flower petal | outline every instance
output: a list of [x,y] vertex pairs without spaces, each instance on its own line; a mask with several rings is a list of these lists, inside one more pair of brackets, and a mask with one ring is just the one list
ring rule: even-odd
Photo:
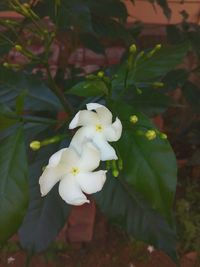
[[112,114],[109,109],[108,110],[105,106],[95,103],[90,103],[86,105],[88,110],[95,110],[97,113],[98,117],[100,121],[103,125],[107,125],[112,124]]
[[77,151],[72,147],[68,147],[62,154],[62,155],[61,159],[60,164],[64,165],[65,167],[66,172],[72,168],[70,167],[73,167],[77,165],[77,163],[80,159],[80,157]]
[[110,142],[119,140],[120,136],[121,138],[122,130],[122,126],[121,122],[117,117],[115,121],[112,125],[111,125],[107,127],[106,128],[104,134],[105,132],[105,136],[106,140]]
[[99,124],[99,120],[97,114],[95,112],[86,110],[82,110],[77,113],[69,125],[69,129],[73,129],[77,127],[82,126],[94,125]]
[[64,152],[69,148],[64,148],[60,150],[55,153],[51,156],[49,160],[48,167],[56,167],[60,162],[63,152]]
[[110,160],[114,160],[118,159],[118,158],[114,149],[101,135],[96,134],[93,138],[93,140],[92,140],[94,144],[99,150],[101,154],[101,160],[103,161]]
[[67,203],[73,205],[81,205],[85,203],[89,203],[89,201],[86,197],[81,190],[80,186],[77,182],[74,176],[68,175],[67,175],[60,181],[59,188],[59,193],[63,200]]
[[70,146],[71,147],[73,147],[80,155],[82,152],[83,144],[88,141],[91,140],[95,132],[95,128],[93,127],[83,127],[79,129],[78,129],[71,141]]
[[83,144],[83,147],[81,157],[78,165],[80,168],[81,172],[84,171],[92,171],[96,169],[99,165],[100,161],[100,151],[90,142],[86,142],[88,143]]
[[43,196],[45,196],[53,187],[61,178],[64,174],[66,174],[65,168],[62,168],[64,167],[60,165],[56,167],[46,167],[44,171],[40,177],[39,180],[40,189],[42,197]]
[[92,194],[97,192],[101,190],[105,182],[106,178],[106,172],[108,171],[99,170],[101,171],[85,173],[81,173],[76,176],[76,179],[80,186],[83,192],[84,192],[87,194]]

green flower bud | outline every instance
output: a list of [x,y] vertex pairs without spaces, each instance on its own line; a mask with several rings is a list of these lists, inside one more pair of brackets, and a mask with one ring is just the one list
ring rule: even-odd
[[135,54],[135,53],[137,50],[137,48],[135,44],[133,44],[129,47],[129,51],[131,54]]
[[103,71],[99,71],[97,74],[97,75],[99,78],[103,78],[105,74]]
[[148,140],[152,140],[156,138],[156,134],[155,130],[148,130],[145,134],[145,135]]
[[166,140],[167,139],[167,135],[164,133],[160,133],[160,138]]
[[40,141],[35,140],[30,143],[30,148],[34,151],[36,151],[40,149],[41,148],[41,144]]
[[134,124],[138,122],[138,117],[135,115],[131,115],[130,117],[130,121],[133,125]]
[[20,52],[24,50],[23,49],[21,45],[15,45],[15,47],[16,51]]

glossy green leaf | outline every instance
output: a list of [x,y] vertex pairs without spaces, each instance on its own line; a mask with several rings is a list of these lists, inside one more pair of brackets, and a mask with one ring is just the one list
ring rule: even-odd
[[54,110],[61,109],[61,105],[58,99],[50,90],[42,80],[37,79],[37,76],[24,73],[25,72],[18,72],[14,71],[1,67],[0,70],[0,103],[6,104],[12,107],[15,107],[16,101],[17,96],[22,94],[23,91],[26,94],[24,106],[25,110]]
[[[148,118],[140,113],[135,112],[134,108],[121,103],[116,104],[111,108],[122,121],[123,127],[123,132],[120,141],[118,141],[117,146],[119,153],[124,163],[122,174],[126,182],[138,192],[142,195],[152,208],[158,211],[171,223],[172,219],[171,215],[176,187],[176,180],[177,172],[176,159],[173,151],[167,140],[161,139],[158,131],[156,139],[150,140],[145,137],[146,130],[156,130],[152,123]],[[134,125],[129,121],[129,117],[134,114],[138,116],[138,122]]]
[[137,239],[145,241],[148,244],[153,245],[157,248],[165,251],[171,258],[176,259],[176,235],[174,230],[170,228],[163,218],[148,205],[141,196],[141,195],[136,192],[133,187],[128,184],[122,177],[114,178],[110,175],[107,174],[107,180],[103,188],[103,190],[96,194],[95,193],[95,198],[100,208],[106,215],[110,221],[120,226],[128,233]]
[[149,81],[154,81],[165,75],[170,71],[174,69],[177,65],[181,63],[188,50],[188,43],[183,43],[181,44],[176,46],[164,47],[162,48],[158,51],[150,58],[145,57],[138,61],[136,68],[131,73],[130,71],[129,80],[132,80],[136,82]]
[[30,172],[29,186],[30,188],[30,201],[28,211],[25,217],[22,225],[19,232],[20,236],[20,241],[23,248],[29,251],[34,253],[42,251],[46,249],[49,245],[56,237],[58,233],[65,223],[69,214],[70,208],[61,198],[58,193],[58,189],[56,185],[46,197],[42,198],[40,193],[38,180],[42,172],[42,167],[47,165],[49,157],[58,150],[58,145],[51,145],[44,148],[37,152],[34,152],[35,157],[34,161],[30,166],[29,172]]
[[28,201],[28,193],[27,164],[23,133],[22,128],[18,128],[12,135],[6,138],[0,140],[0,243],[4,242],[9,238],[17,231],[21,224],[27,207]]
[[69,90],[67,91],[69,94],[73,94],[79,96],[87,97],[92,96],[107,95],[108,93],[108,89],[104,82],[100,80],[87,80],[83,82],[81,82],[77,84]]
[[0,130],[3,130],[18,122],[18,118],[17,120],[16,115],[10,108],[5,105],[0,103]]

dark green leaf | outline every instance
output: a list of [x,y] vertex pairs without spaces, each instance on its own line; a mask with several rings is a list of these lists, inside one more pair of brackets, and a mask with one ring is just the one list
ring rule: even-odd
[[85,34],[80,36],[81,40],[81,41],[85,47],[90,49],[96,53],[103,54],[105,53],[105,50],[103,46],[95,36],[90,34]]
[[18,229],[22,222],[25,212],[27,208],[28,200],[28,188],[27,169],[27,165],[25,149],[24,143],[23,132],[21,128],[17,128],[14,134],[0,141],[0,243],[4,242],[14,234]]
[[15,113],[5,105],[0,103],[0,130],[3,130],[7,128],[16,123],[17,123],[18,120]]
[[[157,137],[153,140],[148,140],[144,135],[147,130],[156,130],[148,118],[140,113],[135,112],[134,108],[131,107],[122,103],[116,103],[111,109],[116,112],[116,114],[122,121],[123,127],[123,131],[121,139],[117,144],[120,156],[122,157],[124,164],[122,175],[127,183],[143,196],[152,208],[158,210],[171,224],[171,212],[173,204],[175,191],[176,191],[176,177],[177,173],[176,160],[175,156],[167,140],[164,140],[159,137],[159,133],[157,133]],[[132,114],[138,115],[138,122],[134,125],[130,123],[129,119]]]
[[102,210],[112,222],[121,226],[131,235],[140,240],[142,240],[149,244],[153,245],[157,248],[163,250],[170,255],[173,259],[176,259],[176,238],[175,231],[170,228],[169,226],[159,214],[152,209],[134,189],[134,188],[127,183],[123,178],[114,178],[108,174],[107,180],[104,186],[102,191],[96,194],[95,197],[97,203]]
[[87,80],[83,82],[81,82],[77,84],[69,90],[67,92],[70,94],[72,94],[85,97],[93,96],[106,95],[108,94],[108,89],[103,81],[99,80]]
[[39,80],[35,75],[29,75],[22,72],[17,72],[0,67],[0,103],[5,103],[11,107],[15,107],[16,97],[22,93],[22,92],[26,92],[26,95],[24,108],[27,110],[52,110],[52,109],[56,110],[62,108],[58,99],[50,90],[43,81]]
[[32,252],[39,252],[45,250],[57,235],[60,230],[64,225],[66,221],[70,209],[68,205],[62,200],[58,193],[58,189],[56,185],[45,198],[42,198],[40,193],[38,181],[40,176],[42,172],[42,167],[46,165],[50,156],[58,150],[58,145],[52,145],[42,149],[37,153],[34,161],[30,167],[30,178],[29,182],[30,190],[30,201],[28,211],[26,215],[23,223],[19,231],[22,247]]
[[138,61],[135,71],[133,69],[133,71],[129,76],[129,80],[138,81],[136,82],[147,81],[152,81],[158,79],[163,76],[167,74],[170,70],[174,69],[177,65],[178,64],[180,64],[186,54],[188,50],[188,43],[184,43],[176,46],[164,47],[162,48],[158,51],[150,58],[142,59]]

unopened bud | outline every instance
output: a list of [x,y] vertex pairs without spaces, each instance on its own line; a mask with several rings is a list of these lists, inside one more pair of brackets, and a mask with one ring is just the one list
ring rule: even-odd
[[15,45],[15,47],[16,51],[21,52],[23,49],[21,45]]
[[135,44],[133,44],[129,47],[129,51],[131,54],[135,54],[135,53],[137,50],[137,48]]
[[145,135],[148,140],[152,140],[156,138],[156,132],[153,130],[148,130],[145,134]]
[[41,144],[40,141],[34,140],[36,141],[32,141],[30,144],[30,148],[34,151],[39,150],[41,148]]
[[135,115],[131,115],[130,117],[130,121],[133,125],[134,124],[138,122],[138,117]]
[[105,74],[104,73],[103,71],[99,71],[97,74],[97,75],[99,78],[103,78]]
[[160,45],[162,44],[157,44],[147,55],[148,58],[152,57],[156,52],[160,50],[162,46]]
[[164,133],[160,133],[160,138],[166,140],[167,139],[167,135]]
[[24,3],[23,6],[28,9],[30,8],[30,5],[28,3]]
[[155,88],[160,88],[164,87],[164,83],[160,82],[154,82],[153,85]]
[[112,174],[115,178],[118,177],[119,173],[118,169],[117,168],[116,161],[114,160],[112,160]]
[[9,68],[9,63],[5,62],[3,63],[3,67],[8,68]]

